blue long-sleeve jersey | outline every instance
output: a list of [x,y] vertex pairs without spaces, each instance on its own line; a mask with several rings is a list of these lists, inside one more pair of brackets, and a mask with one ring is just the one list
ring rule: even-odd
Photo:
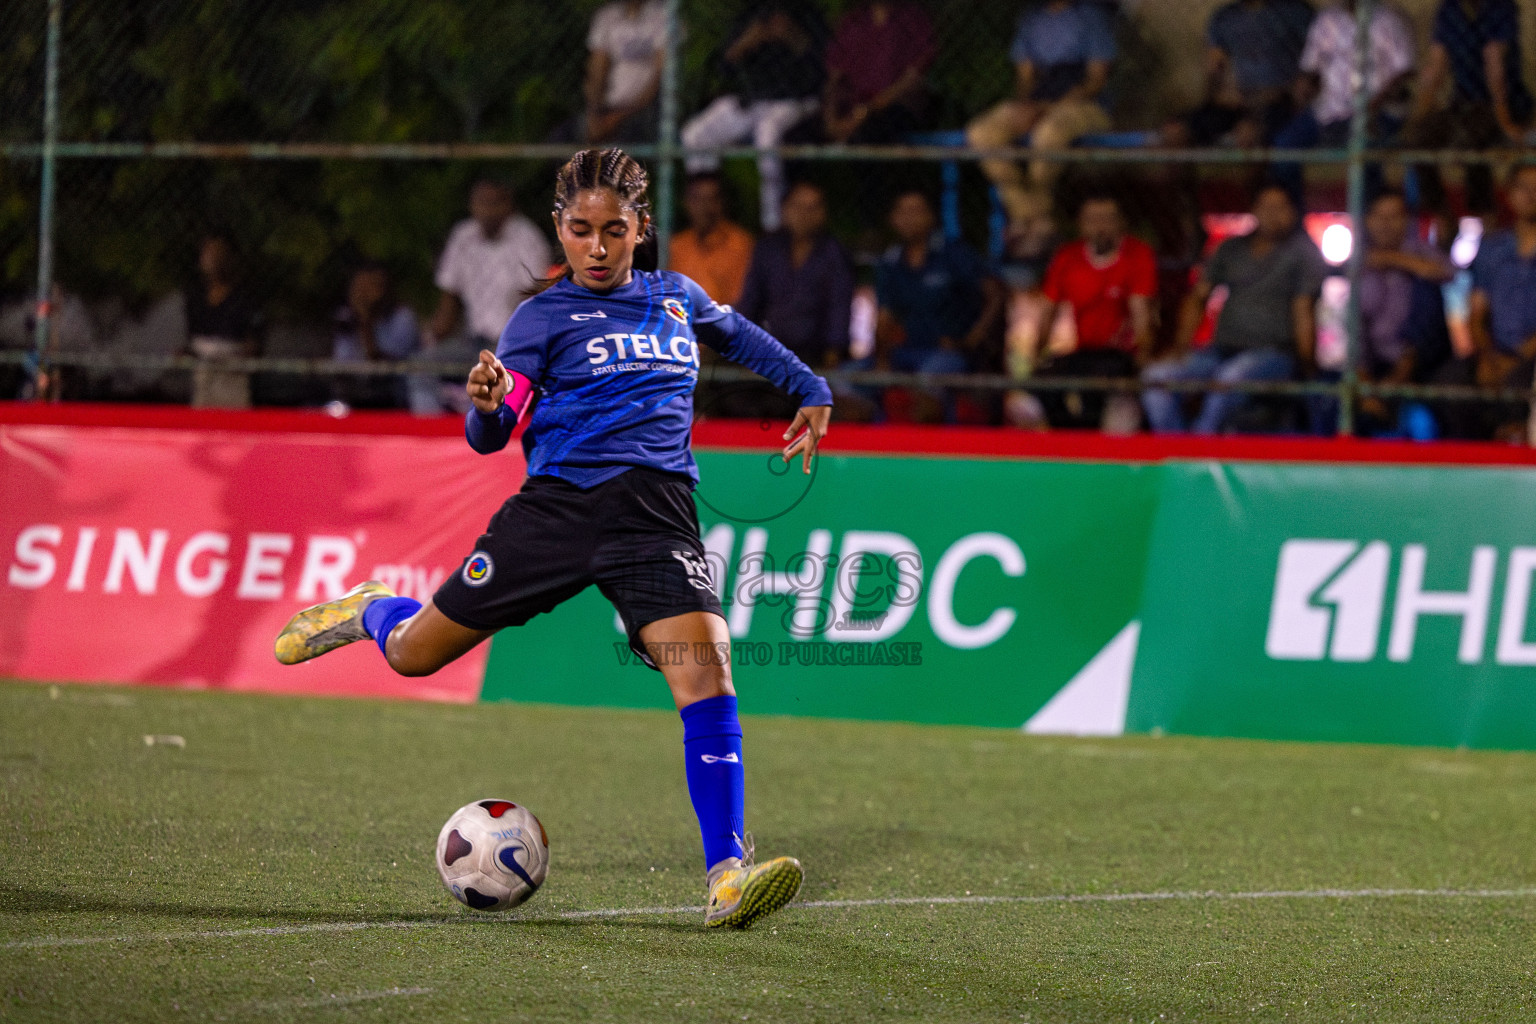
[[[733,310],[713,302],[695,282],[679,273],[635,271],[629,284],[598,294],[565,279],[523,303],[511,317],[498,342],[497,355],[506,367],[531,379],[540,397],[522,441],[530,475],[556,476],[586,490],[638,465],[699,477],[690,446],[693,400],[699,366],[699,341],[769,380],[807,405],[831,405],[829,385],[775,339]],[[514,412],[505,405],[495,413],[468,412],[465,435],[476,452],[489,453],[503,449],[515,424]]]

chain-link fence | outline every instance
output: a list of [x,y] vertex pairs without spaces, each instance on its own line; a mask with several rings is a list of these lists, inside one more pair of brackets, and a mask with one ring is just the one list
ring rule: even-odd
[[[1173,5],[1089,0],[759,3],[682,0],[618,3],[224,0],[12,0],[0,13],[0,391],[74,399],[452,407],[454,387],[432,376],[459,366],[499,313],[443,266],[476,192],[484,224],[509,200],[528,222],[477,258],[521,261],[529,280],[498,284],[511,302],[545,270],[526,265],[545,250],[553,170],[580,144],[616,141],[649,163],[662,258],[761,322],[834,379],[842,416],[1048,426],[1513,437],[1531,399],[1536,317],[1518,284],[1536,240],[1536,178],[1513,177],[1533,122],[1525,59],[1534,22],[1511,0],[1312,5],[1300,0]],[[709,414],[761,413],[724,366],[707,367],[699,408]]]

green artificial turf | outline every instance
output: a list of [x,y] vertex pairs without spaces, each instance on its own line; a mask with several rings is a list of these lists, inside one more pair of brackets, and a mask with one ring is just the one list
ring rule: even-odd
[[[1536,1019],[1536,891],[1498,896],[1422,895],[790,907],[746,933],[705,932],[701,913],[575,918],[571,911],[701,905],[699,842],[681,771],[680,725],[672,714],[505,704],[474,707],[5,683],[0,695],[0,1020],[853,1021],[1495,1021]],[[969,729],[748,717],[749,820],[761,855],[797,854],[808,868],[801,900],[1392,888],[1515,889],[1536,885],[1536,755],[1152,738],[1078,740]],[[514,798],[538,813],[550,833],[552,865],[546,888],[511,915],[480,916],[451,903],[431,866],[435,833],[456,806],[489,796]],[[144,734],[179,734],[186,747],[145,745]]]

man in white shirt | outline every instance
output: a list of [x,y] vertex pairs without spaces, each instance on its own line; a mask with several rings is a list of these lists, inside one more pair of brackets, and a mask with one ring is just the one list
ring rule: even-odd
[[[453,227],[435,272],[440,298],[423,340],[425,346],[412,357],[429,362],[460,361],[470,366],[481,348],[495,349],[502,331],[515,308],[535,291],[550,269],[553,258],[546,236],[527,218],[516,212],[512,190],[500,182],[483,180],[472,186],[469,203],[470,216]],[[409,383],[410,407],[419,415],[431,415],[445,410],[462,412],[465,402],[461,374],[449,381],[426,376],[413,377]]]
[[[1345,0],[1339,5],[1320,10],[1311,24],[1300,63],[1300,74],[1295,91],[1299,113],[1273,140],[1277,148],[1343,147],[1347,142],[1353,110],[1353,89],[1357,20],[1357,0]],[[1407,86],[1417,64],[1414,31],[1408,17],[1392,3],[1377,3],[1372,12],[1369,29],[1368,93],[1369,113],[1368,130],[1371,144],[1381,144],[1397,133],[1406,118]],[[1297,164],[1277,166],[1274,177],[1300,198],[1302,173]],[[1372,164],[1368,171],[1370,192],[1380,191],[1380,168]]]
[[[1324,135],[1345,131],[1353,111],[1353,88],[1357,19],[1355,2],[1347,2],[1342,6],[1321,10],[1311,25],[1299,67],[1305,77],[1303,86],[1315,93],[1310,110]],[[1405,13],[1391,4],[1378,4],[1372,12],[1369,31],[1368,90],[1371,114],[1379,114],[1395,100],[1400,102],[1407,97],[1404,88],[1416,65],[1415,33]]]
[[585,110],[581,135],[589,142],[634,142],[655,141],[658,133],[657,100],[666,45],[666,12],[663,0],[620,0],[601,7],[593,17],[587,40],[588,56],[584,86]]
[[470,196],[470,218],[458,223],[450,234],[437,268],[436,283],[441,292],[438,306],[430,322],[430,333],[438,344],[457,334],[462,321],[473,344],[493,349],[514,309],[533,292],[549,270],[553,259],[547,238],[530,220],[516,212],[511,188],[494,181],[479,181],[473,186]]

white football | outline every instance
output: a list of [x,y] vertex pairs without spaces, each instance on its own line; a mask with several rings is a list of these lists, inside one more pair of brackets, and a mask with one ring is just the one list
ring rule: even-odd
[[527,809],[508,800],[488,799],[464,805],[448,819],[438,837],[435,860],[443,883],[459,902],[478,911],[499,911],[513,908],[530,898],[545,881],[549,860],[547,836],[541,822]]

